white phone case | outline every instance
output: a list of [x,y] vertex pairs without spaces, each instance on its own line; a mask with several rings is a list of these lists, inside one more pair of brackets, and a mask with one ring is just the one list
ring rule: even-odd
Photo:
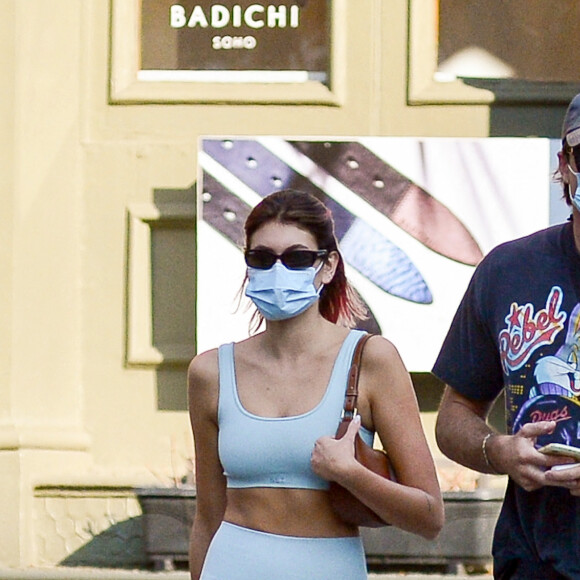
[[552,443],[547,445],[540,448],[539,450],[541,453],[555,455],[570,457],[580,461],[580,448],[558,443]]

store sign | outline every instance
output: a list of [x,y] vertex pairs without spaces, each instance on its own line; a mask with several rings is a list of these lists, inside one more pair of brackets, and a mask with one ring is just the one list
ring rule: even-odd
[[168,0],[142,0],[141,27],[141,71],[180,71],[221,73],[219,80],[233,80],[225,72],[234,71],[255,77],[260,72],[262,81],[289,80],[317,80],[326,83],[330,64],[329,53],[330,47],[329,2],[325,0],[306,0],[275,3],[243,2],[177,2]]
[[244,10],[240,5],[235,5],[230,9],[224,5],[216,4],[210,7],[209,18],[202,6],[196,5],[188,18],[184,6],[177,4],[170,7],[170,25],[175,28],[182,28],[186,26],[190,28],[201,27],[222,28],[231,24],[234,28],[239,28],[243,25],[250,28],[259,29],[265,26],[272,28],[284,28],[288,25],[298,29],[300,8],[297,4],[289,7],[281,6],[253,4]]

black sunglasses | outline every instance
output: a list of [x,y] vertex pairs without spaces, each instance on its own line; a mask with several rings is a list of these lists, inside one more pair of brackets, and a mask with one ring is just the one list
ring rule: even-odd
[[580,146],[571,147],[568,145],[566,145],[566,152],[569,157],[573,157],[576,167],[576,171],[580,171]]
[[244,254],[246,264],[250,267],[260,269],[270,269],[279,258],[283,265],[290,269],[296,270],[299,269],[305,269],[313,266],[317,259],[326,257],[328,250],[307,250],[301,249],[287,250],[280,254],[276,254],[269,250],[263,250],[257,249],[255,250],[246,250]]

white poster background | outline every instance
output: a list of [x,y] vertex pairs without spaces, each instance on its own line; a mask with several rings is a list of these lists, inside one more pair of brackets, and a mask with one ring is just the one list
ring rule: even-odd
[[[568,213],[564,202],[560,201],[561,187],[552,183],[552,174],[556,166],[556,146],[547,139],[525,138],[421,138],[363,137],[356,139],[448,207],[471,233],[484,253],[502,242],[529,234],[567,217]],[[347,275],[372,310],[384,336],[390,339],[398,349],[408,369],[414,372],[428,372],[432,367],[453,316],[474,269],[433,252],[397,226],[387,217],[311,162],[307,162],[281,137],[255,137],[259,142],[318,185],[339,203],[382,233],[403,250],[418,268],[433,296],[432,305],[418,304],[387,293],[347,264]],[[249,334],[249,322],[253,308],[244,296],[240,302],[238,293],[246,273],[241,250],[199,216],[197,230],[197,351],[202,352],[226,342],[244,340]],[[237,194],[252,206],[262,198],[239,184]],[[212,161],[200,153],[200,166],[209,171]],[[342,140],[334,137],[315,138],[307,137],[300,140]],[[236,188],[234,179],[229,188]]]

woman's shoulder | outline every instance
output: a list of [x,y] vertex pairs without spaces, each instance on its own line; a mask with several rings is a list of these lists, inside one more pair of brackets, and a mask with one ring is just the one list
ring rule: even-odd
[[188,381],[190,389],[198,385],[206,385],[217,384],[218,374],[218,349],[216,348],[197,354],[190,363],[188,369]]
[[365,346],[364,356],[370,361],[368,362],[383,363],[398,360],[401,358],[395,345],[387,338],[381,335],[372,335]]
[[235,345],[236,353],[243,352],[247,344],[253,342],[253,337],[241,341],[224,344],[218,348],[209,349],[198,354],[191,360],[188,369],[188,381],[191,387],[192,383],[217,383],[219,371],[219,353],[220,349],[228,347],[233,348]]
[[408,372],[400,354],[393,342],[383,336],[377,335],[371,337],[366,344],[362,360],[361,372],[368,377],[372,377],[381,384],[393,380],[397,381],[408,376]]
[[217,424],[217,413],[219,393],[218,349],[211,349],[195,356],[190,363],[188,369],[187,381],[188,385],[188,402],[192,423],[202,418],[207,419]]

